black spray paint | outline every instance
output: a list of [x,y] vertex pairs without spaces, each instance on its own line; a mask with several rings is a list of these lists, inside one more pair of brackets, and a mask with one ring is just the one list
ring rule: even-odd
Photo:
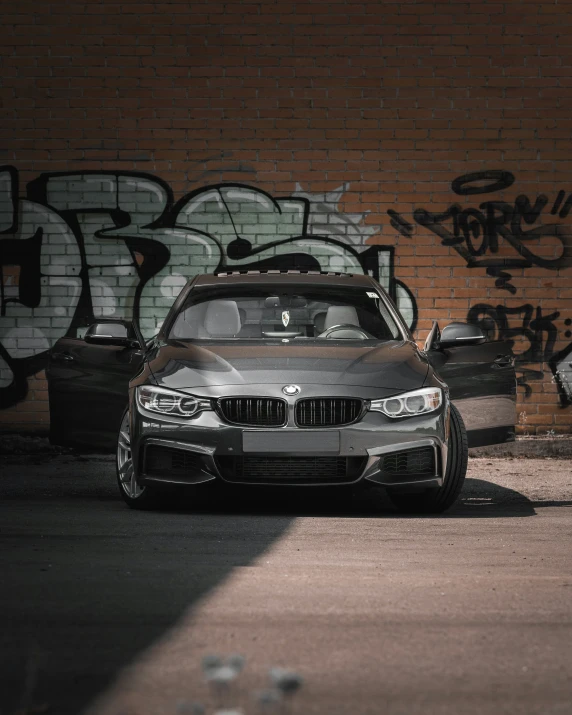
[[[517,289],[513,284],[510,269],[524,269],[536,266],[550,270],[558,270],[572,266],[572,230],[567,226],[557,223],[548,223],[530,228],[546,215],[566,219],[572,209],[572,195],[561,189],[552,203],[546,195],[540,194],[532,200],[524,194],[518,195],[513,203],[497,200],[484,201],[476,207],[464,208],[456,202],[443,212],[435,212],[422,208],[414,209],[413,222],[430,230],[440,238],[442,246],[452,246],[471,268],[485,268],[488,275],[494,278],[496,288],[515,294]],[[529,347],[517,355],[519,382],[525,389],[527,397],[530,393],[529,381],[543,379],[543,371],[527,368],[527,364],[548,362],[558,382],[562,405],[569,404],[572,398],[571,389],[563,384],[562,371],[558,368],[564,356],[571,352],[572,344],[554,356],[554,347],[558,334],[554,321],[561,316],[559,312],[543,315],[541,307],[528,304],[512,308],[500,305],[494,306],[481,303],[474,306],[468,312],[467,321],[479,325],[494,339],[507,340],[513,344],[516,337],[528,341]],[[516,180],[513,174],[502,170],[489,170],[462,175],[452,181],[451,190],[459,196],[479,196],[496,193],[512,186]],[[560,254],[553,258],[547,258],[535,252],[533,244],[547,238],[554,238],[561,245]],[[413,236],[414,225],[394,211],[390,210],[391,226],[408,239]],[[513,256],[498,256],[502,240],[513,252]],[[572,321],[567,319],[564,324],[569,325]],[[571,337],[570,330],[564,336]]]
[[[97,319],[90,281],[106,263],[90,264],[82,223],[86,216],[100,215],[102,227],[93,234],[95,238],[126,248],[130,256],[124,266],[137,274],[132,312],[134,320],[139,320],[146,287],[166,266],[173,267],[178,260],[167,245],[174,232],[187,231],[208,241],[217,258],[208,270],[290,269],[321,270],[328,267],[320,263],[325,249],[340,257],[340,270],[359,271],[380,279],[380,262],[385,266],[385,282],[393,299],[405,293],[412,308],[412,330],[417,316],[415,299],[405,285],[393,276],[394,246],[353,245],[346,240],[328,235],[317,235],[310,227],[312,201],[300,196],[277,199],[255,187],[239,184],[223,184],[198,188],[175,202],[170,185],[153,175],[136,172],[84,172],[45,173],[27,185],[27,200],[62,219],[79,254],[76,277],[80,286],[80,292],[69,324],[60,335],[71,335]],[[16,266],[19,270],[18,291],[16,296],[2,295],[2,315],[5,316],[11,302],[33,309],[38,307],[42,298],[42,228],[29,237],[10,237],[17,229],[18,216],[17,173],[12,167],[0,167],[0,173],[6,180],[0,193],[1,210],[0,232],[4,234],[0,241],[0,266]],[[254,242],[235,225],[231,209],[224,203],[229,191],[251,192],[260,201],[280,215],[289,198],[300,209],[296,235],[279,236],[260,245]],[[0,407],[11,406],[25,397],[27,390],[27,377],[44,368],[47,362],[48,350],[20,358],[10,354],[0,342],[0,356],[14,375],[11,384],[0,387]],[[226,210],[234,228],[234,236],[225,241],[188,223],[188,208],[200,200],[210,191]],[[144,213],[137,211],[125,185],[130,184],[146,206]],[[97,182],[107,183],[109,188],[92,197]],[[316,251],[304,250],[304,241],[323,247]],[[344,222],[344,215],[338,215],[332,233]],[[58,186],[71,187],[62,194]],[[146,190],[150,193],[147,207]]]

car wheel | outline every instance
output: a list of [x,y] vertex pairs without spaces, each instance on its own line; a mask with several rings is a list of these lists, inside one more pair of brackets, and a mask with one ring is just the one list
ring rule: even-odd
[[147,486],[140,486],[136,481],[131,448],[129,413],[127,409],[123,414],[117,440],[116,459],[116,471],[120,494],[129,507],[136,509],[149,509],[158,505],[159,501],[157,492]]
[[449,448],[446,473],[443,486],[437,489],[427,490],[421,493],[406,493],[395,490],[388,490],[389,497],[399,512],[419,513],[441,513],[448,509],[456,500],[460,492],[465,479],[468,461],[468,440],[464,424],[460,414],[452,404],[450,410],[450,431]]

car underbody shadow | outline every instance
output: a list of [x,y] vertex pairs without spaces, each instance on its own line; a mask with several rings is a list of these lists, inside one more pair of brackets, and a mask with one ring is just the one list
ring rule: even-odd
[[[186,494],[177,503],[177,511],[184,513],[208,513],[212,514],[286,516],[292,518],[308,516],[329,516],[352,518],[370,517],[384,518],[416,516],[397,512],[384,489],[373,485],[354,487],[257,487],[242,485],[222,485],[204,491],[198,490]],[[532,516],[536,514],[535,507],[548,506],[572,506],[572,501],[532,501],[520,492],[482,479],[467,478],[456,503],[446,513],[435,515],[422,515],[422,518],[484,518]]]

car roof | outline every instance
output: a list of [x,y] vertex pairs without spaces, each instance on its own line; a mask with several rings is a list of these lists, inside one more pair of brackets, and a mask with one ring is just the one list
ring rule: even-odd
[[370,287],[374,285],[374,281],[370,276],[336,272],[303,271],[291,270],[275,270],[259,271],[250,270],[246,271],[233,271],[199,275],[193,280],[193,287],[207,287],[235,285],[266,285],[270,284],[289,285],[341,286]]

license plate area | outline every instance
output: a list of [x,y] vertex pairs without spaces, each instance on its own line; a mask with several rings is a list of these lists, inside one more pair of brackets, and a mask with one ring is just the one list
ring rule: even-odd
[[339,454],[340,446],[340,435],[338,430],[276,430],[268,431],[261,430],[245,431],[243,433],[243,453],[275,454],[307,454],[311,453],[316,455],[327,454]]

